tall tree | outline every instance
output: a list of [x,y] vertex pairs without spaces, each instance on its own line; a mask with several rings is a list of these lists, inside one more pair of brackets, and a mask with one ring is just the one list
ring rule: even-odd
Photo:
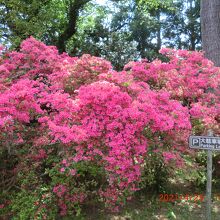
[[[37,1],[37,0],[24,1],[16,0],[0,0],[0,25],[1,29],[0,33],[1,43],[9,44],[15,47],[19,45],[21,41],[25,39],[32,34],[34,36],[39,39],[46,30],[46,22],[48,22],[51,16],[53,20],[53,15],[48,11],[48,7],[52,1],[50,0]],[[47,11],[47,13],[44,12]]]
[[201,19],[202,39],[202,43],[203,49],[205,52],[206,57],[213,61],[216,66],[220,66],[220,1],[218,0],[201,0]]
[[189,48],[186,49],[194,50],[198,49],[201,43],[201,39],[200,20],[200,1],[198,0],[187,0],[186,12],[185,12],[187,20],[186,27],[186,35],[189,36],[188,39]]
[[163,23],[163,39],[165,46],[172,47],[180,49],[199,50],[201,49],[201,41],[200,18],[200,0],[176,0],[173,5],[173,10],[167,11],[165,15],[166,17]]
[[80,10],[84,9],[82,8],[91,0],[73,0],[69,2],[68,9],[67,17],[68,19],[66,25],[63,32],[61,33],[59,37],[57,46],[60,52],[64,52],[66,51],[66,47],[65,46],[67,41],[76,33],[77,29],[77,21],[79,17]]
[[48,44],[52,44],[57,46],[60,52],[66,51],[66,45],[69,39],[76,33],[77,29],[77,22],[79,18],[82,11],[87,3],[92,0],[45,0],[41,1],[35,0],[0,0],[0,35],[1,41],[8,43],[13,46],[19,46],[20,42],[30,36],[33,36],[38,39],[43,41]]

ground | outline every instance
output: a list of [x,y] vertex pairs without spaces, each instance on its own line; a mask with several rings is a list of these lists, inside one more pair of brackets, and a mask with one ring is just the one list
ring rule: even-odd
[[[199,194],[205,196],[205,186],[204,190],[194,188],[189,185],[183,184],[173,184],[171,182],[167,189],[170,192],[163,192],[161,193],[184,195],[189,195],[194,196],[191,202],[189,197],[188,201],[184,200],[171,202],[160,202],[160,193],[142,192],[140,193],[131,201],[118,213],[116,214],[104,212],[103,210],[95,206],[85,210],[86,215],[78,217],[71,218],[71,220],[146,220],[197,220],[201,220],[205,219],[206,209],[206,205],[205,198],[202,202],[200,201],[193,201],[196,194]],[[220,220],[220,189],[214,186],[212,194],[212,220]],[[70,220],[69,217],[64,220]]]

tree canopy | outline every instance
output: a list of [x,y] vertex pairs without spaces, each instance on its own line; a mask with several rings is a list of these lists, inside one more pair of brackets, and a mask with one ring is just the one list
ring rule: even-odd
[[73,0],[69,1],[65,0],[49,0],[41,1],[31,0],[27,1],[12,0],[8,1],[1,1],[0,6],[0,18],[1,24],[0,29],[1,41],[12,48],[17,47],[21,41],[31,36],[44,42],[48,45],[56,45],[60,52],[67,52],[71,55],[76,56],[88,53],[109,59],[118,70],[126,63],[131,60],[136,60],[142,58],[146,58],[150,60],[160,56],[158,52],[161,46],[167,46],[172,48],[196,50],[201,48],[200,23],[199,12],[200,4],[198,0],[155,1],[133,0],[108,0],[105,5],[100,5],[95,1],[87,0],[81,1]]

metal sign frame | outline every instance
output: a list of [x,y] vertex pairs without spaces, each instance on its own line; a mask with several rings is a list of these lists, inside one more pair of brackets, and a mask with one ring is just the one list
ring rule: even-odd
[[190,148],[194,149],[211,150],[220,150],[220,137],[202,136],[190,136],[189,139],[189,144]]
[[209,130],[207,136],[190,136],[189,139],[189,147],[192,149],[198,149],[207,150],[207,175],[206,194],[206,220],[211,220],[212,216],[211,213],[212,209],[211,207],[212,203],[211,199],[212,187],[212,162],[213,164],[212,157],[212,151],[216,150],[220,150],[220,137],[214,137],[213,135],[213,131],[211,130]]

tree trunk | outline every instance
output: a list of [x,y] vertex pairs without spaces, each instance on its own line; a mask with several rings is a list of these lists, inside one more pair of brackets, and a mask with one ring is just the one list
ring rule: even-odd
[[61,53],[66,51],[66,47],[65,47],[67,42],[77,31],[77,21],[79,17],[80,10],[91,0],[71,0],[70,3],[68,11],[68,22],[66,27],[64,31],[59,37],[57,45],[59,52]]
[[201,0],[201,20],[202,40],[202,45],[203,49],[205,52],[205,56],[209,59],[213,61],[216,66],[220,66],[220,1],[218,0]]
[[158,23],[157,36],[157,50],[159,51],[160,50],[162,45],[161,32],[161,26],[160,15],[160,11],[159,11],[156,16],[157,18]]
[[194,51],[196,48],[196,42],[195,27],[195,22],[194,11],[193,2],[194,1],[190,0],[189,5],[189,15],[188,20],[189,18],[189,23],[190,39],[190,45],[189,49]]

